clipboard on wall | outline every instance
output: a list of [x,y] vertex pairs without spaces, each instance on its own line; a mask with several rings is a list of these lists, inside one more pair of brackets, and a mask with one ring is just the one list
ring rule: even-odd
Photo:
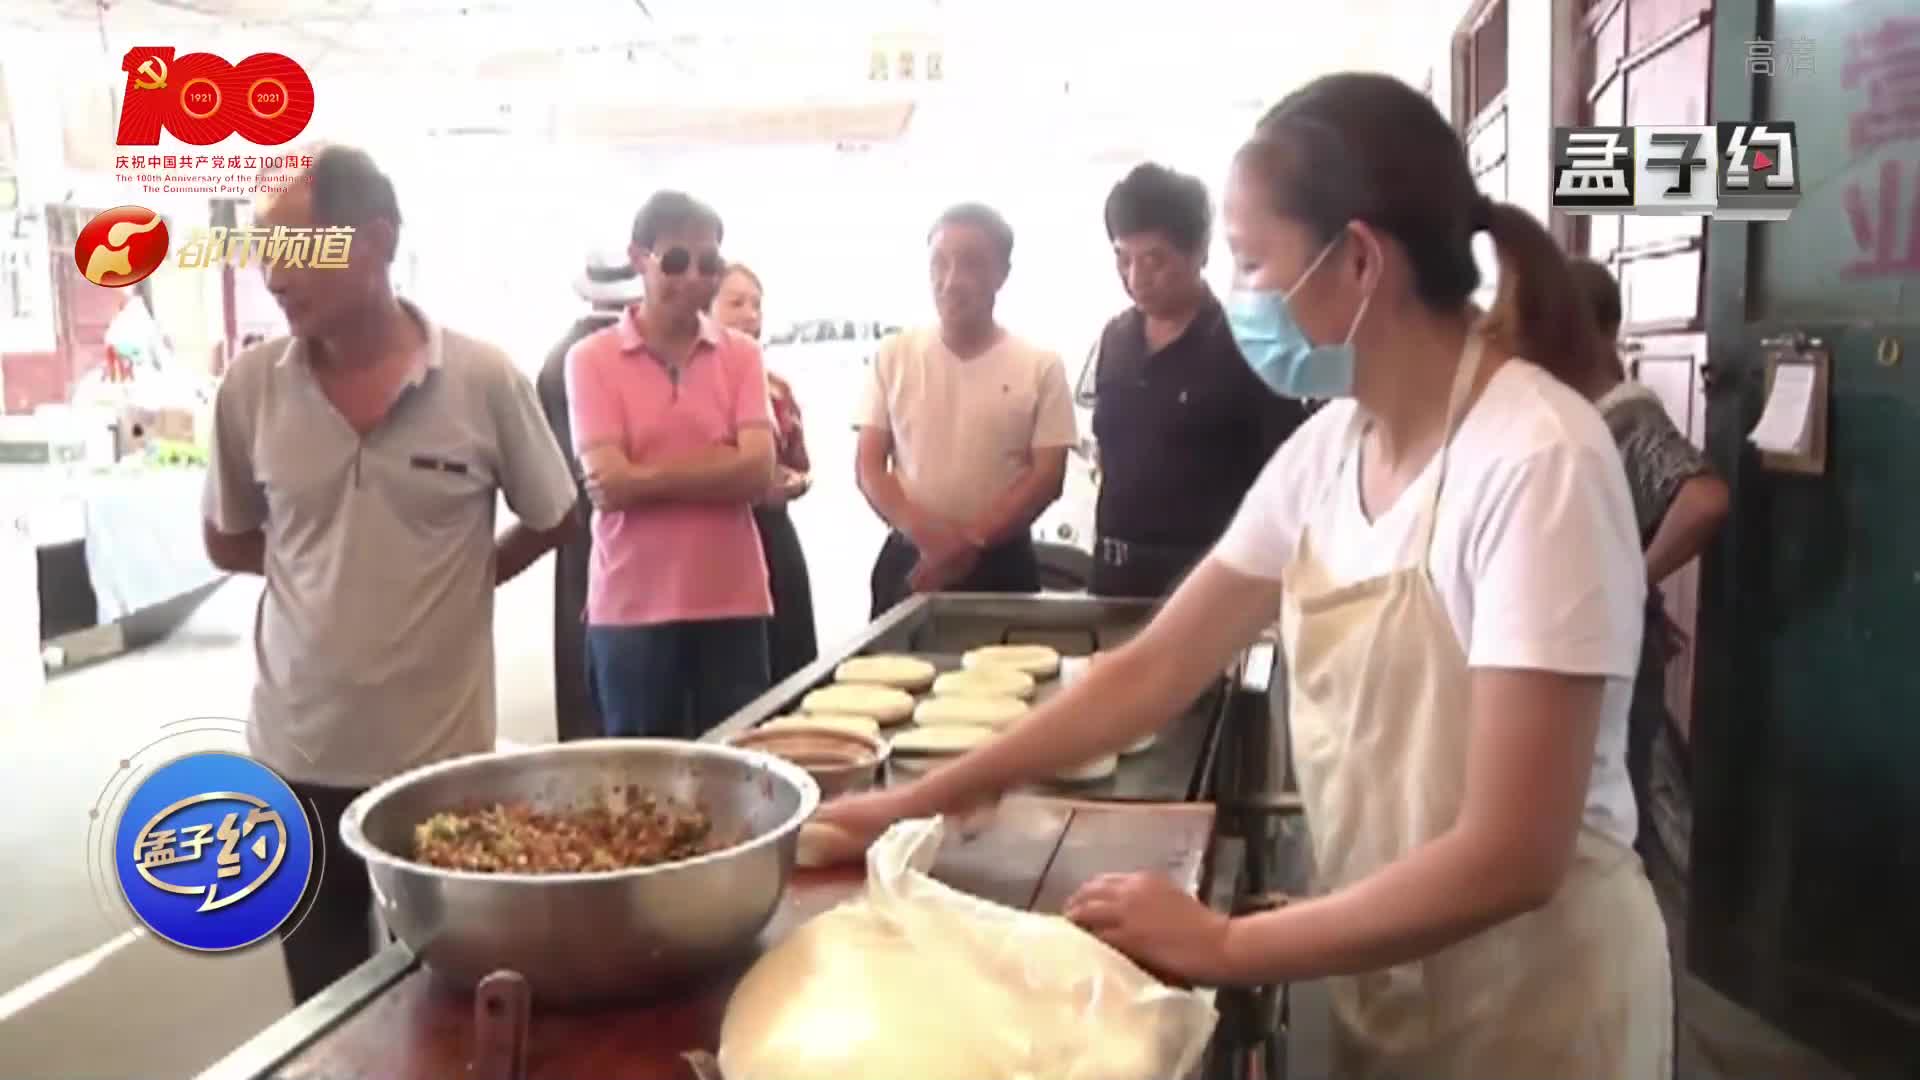
[[1825,342],[1796,334],[1789,338],[1763,340],[1766,368],[1762,415],[1746,437],[1760,452],[1762,466],[1771,471],[1808,475],[1824,475],[1827,463],[1829,405],[1831,389],[1831,349]]

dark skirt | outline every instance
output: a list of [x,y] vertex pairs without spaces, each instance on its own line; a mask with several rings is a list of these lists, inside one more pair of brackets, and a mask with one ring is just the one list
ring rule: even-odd
[[577,516],[565,541],[557,548],[554,585],[553,640],[557,740],[562,741],[603,737],[603,721],[588,688],[585,613],[592,542],[584,520]]
[[770,671],[773,683],[777,683],[818,658],[818,649],[809,573],[799,536],[786,507],[755,507],[754,515],[767,565],[774,612],[768,628]]

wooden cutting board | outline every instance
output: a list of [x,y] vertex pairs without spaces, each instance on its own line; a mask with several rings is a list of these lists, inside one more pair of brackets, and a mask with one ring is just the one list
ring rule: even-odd
[[[1018,798],[1003,804],[989,827],[969,837],[950,829],[933,874],[952,886],[1019,909],[1056,913],[1078,885],[1103,872],[1164,871],[1191,891],[1200,890],[1214,818],[1213,807],[1203,804],[1086,803],[1044,798]],[[536,1000],[524,1041],[527,1080],[577,1080],[583,1076],[625,1080],[696,1080],[683,1055],[714,1048],[729,993],[740,972],[731,972],[683,994],[652,1003],[609,1005],[569,1011],[542,1011]],[[417,968],[283,1063],[274,1074],[284,1080],[333,1080],[344,1075],[429,1080],[466,1076],[474,1062],[476,1027],[472,996],[448,991]],[[865,868],[798,872],[761,942],[770,946],[810,918],[859,893]]]

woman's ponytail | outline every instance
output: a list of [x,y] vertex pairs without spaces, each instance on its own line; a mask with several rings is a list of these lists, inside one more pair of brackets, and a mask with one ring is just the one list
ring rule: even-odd
[[1556,241],[1526,210],[1491,201],[1477,189],[1464,146],[1450,122],[1424,94],[1392,76],[1368,73],[1327,74],[1288,96],[1261,120],[1254,145],[1260,152],[1248,159],[1268,183],[1273,211],[1306,224],[1320,237],[1332,238],[1350,222],[1361,221],[1397,239],[1411,264],[1414,292],[1429,311],[1451,314],[1466,310],[1484,281],[1474,256],[1472,236],[1485,231],[1497,247],[1500,267],[1497,300],[1479,325],[1495,347],[1534,362],[1583,394],[1596,364],[1606,351]]
[[1558,243],[1532,215],[1511,203],[1486,202],[1476,214],[1495,245],[1499,264],[1497,296],[1481,327],[1488,340],[1547,370],[1582,394],[1603,351],[1600,336]]

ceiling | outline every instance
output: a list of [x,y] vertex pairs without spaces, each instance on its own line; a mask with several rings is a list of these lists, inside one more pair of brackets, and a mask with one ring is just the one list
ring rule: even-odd
[[[1357,21],[1394,0],[1326,4],[1297,0],[1185,0],[1176,7],[1095,0],[460,0],[8,0],[0,26],[39,32],[119,86],[118,57],[132,46],[164,44],[236,58],[265,50],[286,53],[310,71],[322,98],[315,128],[386,127],[393,136],[433,133],[605,143],[882,141],[905,134],[1031,134],[1041,144],[1084,144],[1090,153],[1125,153],[1142,131],[1189,126],[1195,108],[1248,110],[1319,72],[1355,63],[1367,39]],[[875,45],[942,52],[945,78],[939,83],[872,83],[866,75]]]

